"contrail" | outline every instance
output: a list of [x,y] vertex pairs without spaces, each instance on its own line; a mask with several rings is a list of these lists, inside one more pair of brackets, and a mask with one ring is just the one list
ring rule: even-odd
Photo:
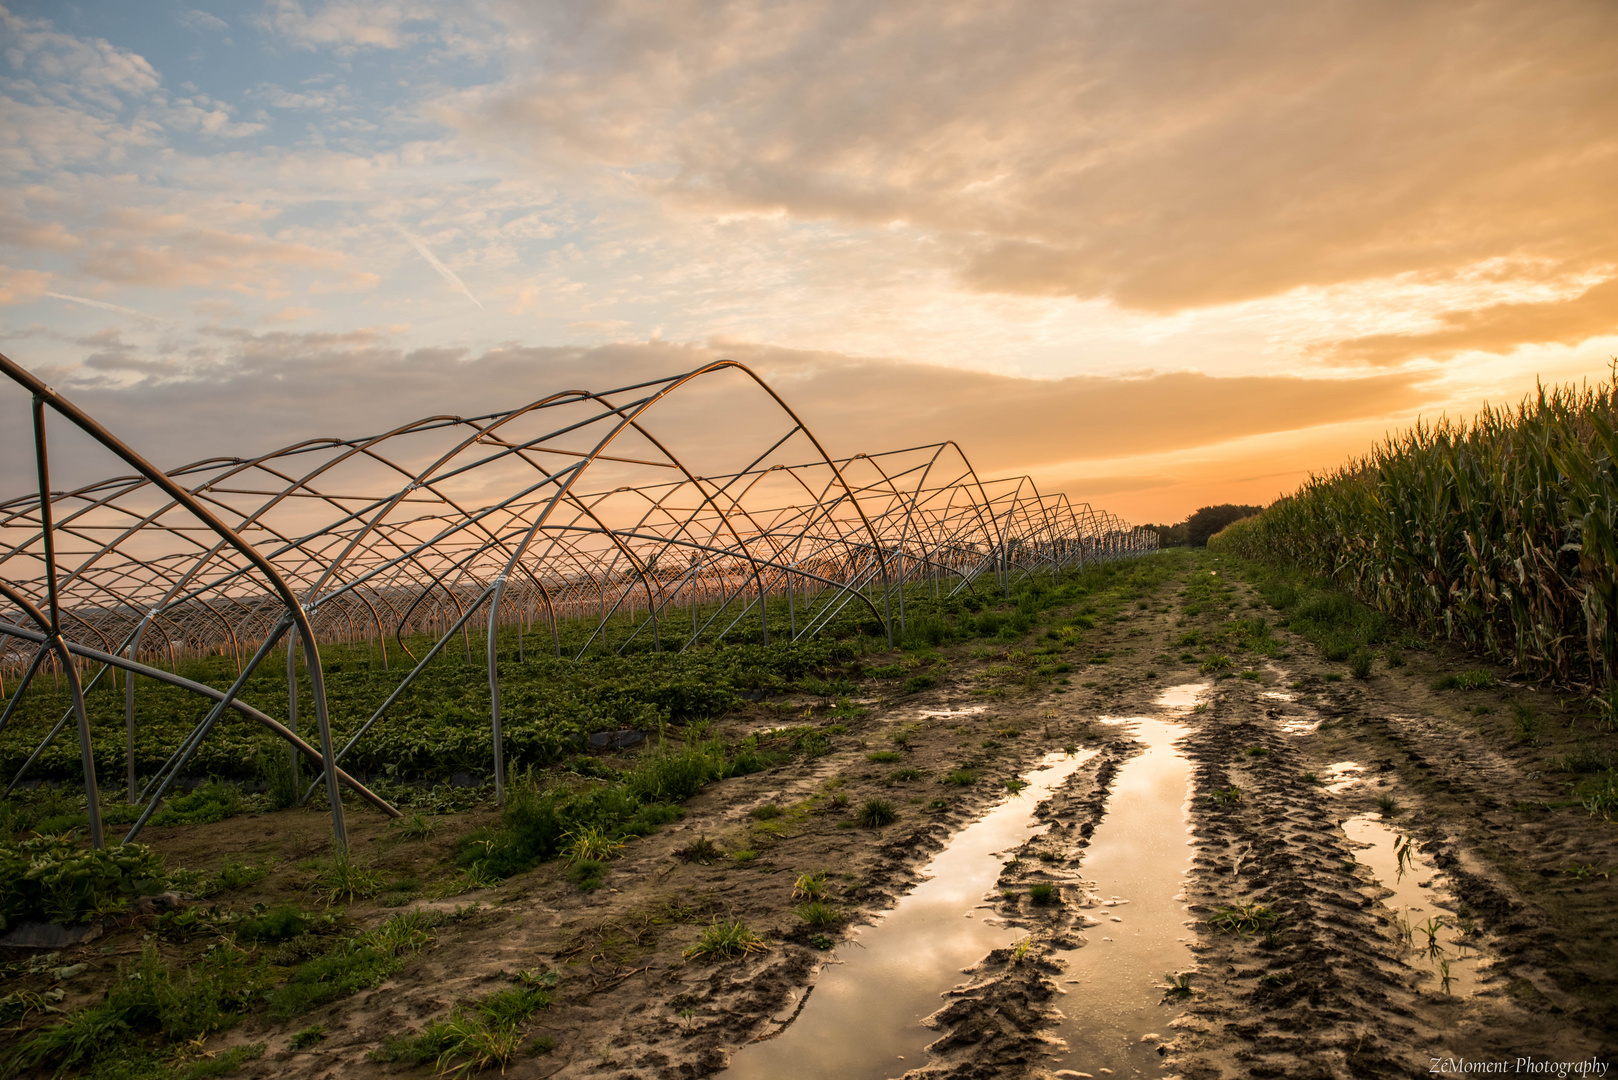
[[99,308],[135,317],[143,320],[164,323],[169,321],[118,305],[106,302],[74,295],[47,291],[43,295],[61,300]]
[[408,232],[403,227],[396,224],[395,228],[422,256],[442,277],[470,300],[481,310],[483,306],[453,271],[438,260],[428,248],[417,238]]

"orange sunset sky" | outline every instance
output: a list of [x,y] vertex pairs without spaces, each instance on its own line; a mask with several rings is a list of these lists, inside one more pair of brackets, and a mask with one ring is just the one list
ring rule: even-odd
[[[1515,401],[1543,382],[1605,379],[1618,346],[1618,12],[1612,0],[992,3],[752,2],[77,2],[0,5],[0,350],[46,377],[160,464],[261,450],[314,435],[362,435],[429,412],[494,412],[566,387],[606,388],[728,357],[753,365],[798,409],[834,455],[956,438],[985,476],[1017,473],[1138,522],[1178,520],[1208,502],[1265,502],[1415,421]],[[0,387],[0,496],[32,484],[24,398]],[[727,413],[717,402],[670,416],[692,439]]]

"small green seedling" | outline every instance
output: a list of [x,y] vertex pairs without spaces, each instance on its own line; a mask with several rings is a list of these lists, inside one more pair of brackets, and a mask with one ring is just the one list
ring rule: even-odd
[[1165,975],[1166,984],[1160,988],[1164,991],[1164,1000],[1170,999],[1183,1000],[1191,996],[1195,991],[1191,984],[1192,973],[1171,973]]
[[1206,921],[1217,933],[1244,936],[1270,928],[1280,920],[1281,916],[1269,908],[1253,902],[1245,902],[1239,905],[1222,907]]

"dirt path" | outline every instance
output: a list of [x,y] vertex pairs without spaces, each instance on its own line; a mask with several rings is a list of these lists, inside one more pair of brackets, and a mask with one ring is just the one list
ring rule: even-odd
[[[717,782],[687,804],[684,820],[628,847],[596,891],[581,891],[552,863],[496,887],[430,905],[462,913],[389,983],[278,1026],[258,1017],[209,1042],[210,1050],[267,1041],[268,1052],[238,1075],[283,1078],[425,1076],[432,1068],[372,1059],[384,1038],[407,1034],[526,971],[558,971],[556,1003],[527,1026],[532,1049],[507,1066],[508,1077],[700,1077],[721,1071],[736,1048],[790,1024],[821,967],[838,953],[795,913],[798,877],[826,871],[830,901],[859,923],[895,904],[951,836],[1005,795],[1003,783],[1064,746],[1096,752],[1037,812],[1050,826],[1000,878],[1005,889],[1076,880],[1117,771],[1140,747],[1102,716],[1152,715],[1164,686],[1201,680],[1208,688],[1181,747],[1194,764],[1190,808],[1196,855],[1184,895],[1197,959],[1190,998],[1164,1004],[1162,1076],[1390,1077],[1429,1074],[1433,1060],[1611,1059],[1618,983],[1613,884],[1601,872],[1618,865],[1613,827],[1565,803],[1566,784],[1546,768],[1555,748],[1514,738],[1509,702],[1532,695],[1550,740],[1577,714],[1519,687],[1440,693],[1427,688],[1436,674],[1476,664],[1446,653],[1407,652],[1405,665],[1356,681],[1280,628],[1262,653],[1231,652],[1233,619],[1275,615],[1210,556],[1181,557],[1178,577],[1077,620],[1084,604],[1049,612],[1022,645],[948,647],[920,664],[936,685],[902,696],[895,678],[863,680],[864,715],[830,715],[831,699],[789,694],[724,717],[719,733],[733,739],[764,728],[809,724],[825,730],[830,751],[752,776]],[[1102,1006],[1065,981],[1057,952],[1081,946],[1097,922],[1099,899],[1065,887],[1061,905],[1001,902],[995,914],[1029,933],[1027,954],[991,953],[939,1001],[933,1057],[909,1076],[1051,1076],[1058,1015]],[[1410,946],[1340,823],[1377,810],[1384,795],[1401,808],[1389,821],[1444,872],[1434,888],[1494,963],[1479,994],[1451,997]],[[770,943],[767,951],[724,961],[683,955],[715,918],[738,918]],[[305,832],[258,836],[243,818],[212,827],[240,858],[279,847],[286,859],[319,847],[318,817]],[[1272,933],[1219,934],[1205,921],[1220,909],[1247,904],[1275,912]],[[402,847],[361,826],[358,839],[398,865],[444,857],[451,838]],[[855,820],[870,798],[890,801],[899,819],[877,830]],[[291,1049],[293,1030],[323,1024],[315,1046]],[[681,857],[703,839],[722,853],[710,863]],[[178,850],[214,834],[195,832],[158,841]],[[390,912],[362,904],[349,913],[362,922]],[[903,662],[899,655],[863,658],[870,668]],[[965,768],[973,783],[943,782]]]

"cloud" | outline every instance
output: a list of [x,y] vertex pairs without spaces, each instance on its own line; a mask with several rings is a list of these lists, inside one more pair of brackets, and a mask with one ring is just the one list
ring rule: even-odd
[[969,288],[1005,293],[1110,299],[1131,308],[1164,313],[1403,273],[1444,274],[1501,255],[1542,262],[1554,276],[1587,270],[1618,258],[1618,203],[1607,191],[1618,159],[1618,9],[1603,0],[1455,0],[1415,5],[1388,0],[1333,0],[1309,5],[1181,0],[1145,5],[1082,3],[1011,7],[954,0],[873,5],[829,0],[682,5],[626,0],[611,5],[514,7],[513,63],[532,55],[526,76],[446,102],[444,117],[494,146],[524,145],[538,168],[600,166],[655,197],[700,213],[784,212],[795,219],[864,228],[899,223],[932,233],[938,254]]
[[[603,390],[693,369],[727,356],[748,364],[774,387],[835,456],[891,449],[954,439],[985,478],[1033,471],[1053,478],[1049,488],[1097,496],[1126,490],[1119,476],[1161,489],[1182,485],[1189,474],[1214,487],[1205,457],[1232,443],[1339,424],[1413,415],[1432,399],[1415,376],[1403,373],[1342,380],[1259,377],[1223,379],[1185,373],[1046,381],[735,342],[690,346],[659,342],[579,348],[500,348],[473,354],[463,349],[405,350],[390,332],[376,328],[345,333],[248,332],[222,327],[211,332],[218,346],[183,358],[137,356],[97,346],[101,358],[83,370],[54,373],[55,384],[133,444],[168,464],[215,454],[250,454],[311,437],[364,435],[432,414],[476,415],[520,406],[566,387]],[[725,446],[766,444],[785,433],[788,423],[749,380],[734,374],[705,378],[670,396],[648,415],[648,427],[673,442],[696,468],[726,468]],[[1149,471],[1118,472],[1116,460],[1152,454]],[[105,386],[99,378],[115,369],[122,382]]]
[[200,228],[177,228],[163,238],[169,242],[156,246],[136,242],[104,241],[82,260],[82,272],[107,281],[146,287],[206,286],[249,292],[272,290],[280,284],[270,274],[286,268],[339,268],[348,260],[341,252],[216,229]]
[[296,0],[269,0],[260,19],[260,24],[304,48],[334,47],[344,54],[351,54],[362,48],[397,49],[417,38],[402,29],[405,21],[426,18],[430,13],[419,6],[384,2],[331,2],[319,5],[312,15]]
[[273,108],[329,112],[338,109],[348,94],[347,86],[339,84],[328,89],[310,88],[294,91],[275,84],[263,83],[256,87],[253,93]]
[[229,30],[229,24],[224,20],[210,13],[197,9],[189,9],[176,13],[175,18],[183,25],[190,29],[200,32],[205,30],[219,32],[225,32]]
[[178,98],[164,114],[167,124],[178,130],[225,138],[240,138],[266,131],[269,125],[256,122],[241,122],[233,120],[231,106],[209,99],[205,94],[192,98]]
[[1600,336],[1618,333],[1618,276],[1602,281],[1572,299],[1540,302],[1499,303],[1475,309],[1445,312],[1441,318],[1442,328],[1418,333],[1367,335],[1340,342],[1325,351],[1331,358],[1387,366],[1412,358],[1446,359],[1467,351],[1506,353],[1523,344],[1575,344]]
[[27,74],[28,80],[12,87],[42,98],[81,103],[112,111],[120,110],[128,100],[141,98],[160,89],[161,79],[150,63],[138,54],[117,47],[102,38],[79,37],[55,31],[47,21],[25,18],[0,7],[0,39],[5,40],[4,57],[11,67]]
[[52,277],[51,273],[29,269],[20,269],[0,265],[0,305],[11,305],[29,302],[46,294],[46,288]]

